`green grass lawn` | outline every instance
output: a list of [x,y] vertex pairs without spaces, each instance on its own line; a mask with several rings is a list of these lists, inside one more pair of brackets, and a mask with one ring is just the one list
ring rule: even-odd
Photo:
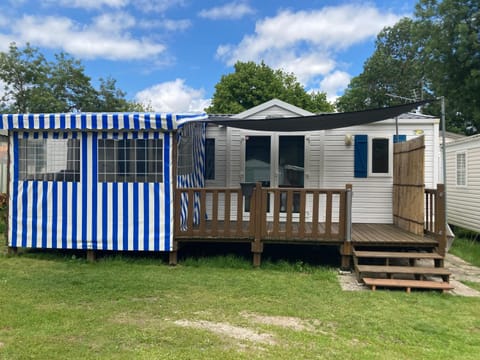
[[172,268],[159,259],[143,259],[124,256],[106,257],[93,264],[82,259],[59,253],[25,252],[14,257],[0,256],[0,359],[321,359],[476,359],[480,350],[480,298],[467,298],[430,292],[414,292],[408,295],[403,291],[345,292],[340,289],[335,269],[318,266],[267,262],[259,269],[252,269],[249,260],[230,257],[216,257],[202,260],[190,259]]
[[450,253],[455,255],[476,266],[480,266],[480,242],[470,238],[463,237],[459,237],[454,240]]

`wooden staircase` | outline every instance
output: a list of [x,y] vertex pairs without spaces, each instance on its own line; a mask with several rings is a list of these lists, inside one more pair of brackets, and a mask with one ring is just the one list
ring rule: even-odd
[[[390,288],[405,288],[408,293],[413,289],[421,289],[440,290],[444,292],[453,288],[449,282],[451,272],[444,267],[444,257],[434,252],[408,251],[385,251],[381,250],[371,251],[353,249],[353,260],[357,279],[375,291],[377,287]],[[431,261],[433,262],[431,265],[423,264]],[[421,260],[422,264],[418,264],[418,260]]]

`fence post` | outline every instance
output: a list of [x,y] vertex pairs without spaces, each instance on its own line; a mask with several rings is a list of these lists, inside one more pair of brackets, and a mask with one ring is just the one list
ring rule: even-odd
[[253,194],[253,201],[255,202],[254,211],[255,211],[253,215],[251,210],[250,212],[250,219],[254,218],[254,227],[255,225],[254,234],[254,240],[251,246],[251,250],[253,254],[253,267],[259,267],[261,263],[261,255],[263,251],[263,243],[261,242],[262,228],[263,211],[264,211],[262,204],[263,196],[262,186],[260,182],[257,182]]

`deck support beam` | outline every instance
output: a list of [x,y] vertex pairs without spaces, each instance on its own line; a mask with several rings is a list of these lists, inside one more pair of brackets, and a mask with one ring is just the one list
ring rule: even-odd
[[259,241],[255,241],[251,243],[251,250],[253,254],[253,266],[255,267],[259,267],[261,264],[261,256],[263,252],[263,243]]
[[7,255],[12,256],[13,256],[17,255],[18,251],[18,248],[16,247],[11,247],[10,245],[7,249]]
[[177,265],[178,261],[178,250],[179,246],[178,241],[174,240],[173,242],[171,251],[169,253],[169,265],[173,266]]
[[86,255],[87,262],[88,262],[92,263],[96,261],[96,252],[93,250],[87,250]]
[[262,234],[262,229],[263,215],[266,210],[264,207],[266,205],[262,203],[262,186],[260,182],[256,182],[255,191],[253,192],[254,208],[254,238],[251,249],[253,254],[253,266],[258,268],[261,264],[261,256],[263,251]]
[[350,270],[351,268],[351,262],[353,251],[353,247],[351,242],[343,242],[345,243],[340,246],[341,262],[341,269],[344,270]]

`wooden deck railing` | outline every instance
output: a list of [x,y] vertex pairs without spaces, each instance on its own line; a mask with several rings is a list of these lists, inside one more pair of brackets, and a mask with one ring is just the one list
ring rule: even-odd
[[424,230],[425,234],[432,235],[439,242],[438,251],[441,255],[445,255],[447,242],[445,208],[445,190],[443,184],[438,184],[436,189],[425,189],[425,213]]
[[315,189],[293,188],[263,188],[257,185],[249,202],[249,212],[244,211],[244,198],[241,189],[213,188],[194,188],[176,189],[174,206],[175,212],[174,234],[176,239],[190,240],[201,239],[216,240],[235,239],[240,240],[301,241],[330,240],[340,242],[346,239],[346,233],[349,229],[346,225],[346,189]]
[[[283,240],[312,240],[316,239],[345,240],[345,199],[346,189],[315,189],[293,188],[284,189],[262,188],[261,193],[263,207],[261,209],[262,239]],[[273,203],[273,212],[267,213],[265,206],[268,202]],[[273,201],[268,200],[271,195]]]
[[[222,239],[234,238],[239,239],[247,239],[254,236],[255,218],[248,222],[244,222],[244,213],[243,209],[244,205],[241,189],[209,188],[187,188],[183,189],[176,189],[174,205],[175,210],[174,225],[174,231],[175,237],[192,239],[196,238],[211,239],[217,238]],[[255,207],[252,203],[252,212]]]

